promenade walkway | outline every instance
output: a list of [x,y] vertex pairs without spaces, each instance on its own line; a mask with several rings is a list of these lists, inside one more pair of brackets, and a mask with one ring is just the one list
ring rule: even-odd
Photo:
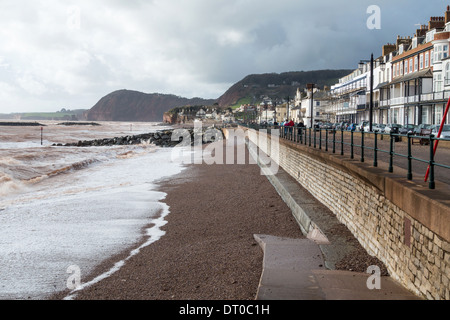
[[[411,155],[413,158],[411,162],[413,181],[426,187],[429,186],[423,181],[429,164],[415,159],[421,159],[427,161],[430,159],[430,144],[420,144],[418,138],[413,138],[411,146]],[[353,146],[354,159],[359,161],[363,158],[365,163],[372,165],[374,162],[374,155],[375,139],[373,133],[364,133],[364,154],[361,149],[362,141],[360,132],[354,132],[353,137]],[[407,137],[403,136],[393,143],[393,152],[395,153],[393,158],[394,174],[399,169],[408,170],[408,164],[407,160],[408,150]],[[378,166],[388,170],[390,143],[389,135],[382,134],[377,134],[377,147],[380,151],[377,152],[377,158]],[[334,147],[335,154],[339,155],[342,153],[345,157],[350,159],[351,153],[351,133],[347,131],[343,131],[343,138],[341,131],[336,131]],[[329,153],[333,153],[333,136],[331,131],[329,131],[328,138],[328,151],[325,151],[327,147],[325,130],[322,130],[322,135],[320,140],[320,134],[316,132],[316,140],[314,144],[314,134],[312,134],[311,143],[312,148],[320,149]],[[450,141],[440,141],[433,161],[450,167]],[[435,181],[450,183],[450,169],[438,166],[435,166]],[[303,143],[309,145],[309,130],[306,131],[307,137],[303,134],[301,138]],[[406,171],[400,171],[405,173],[406,178]]]
[[[280,195],[292,210],[301,211],[318,227],[317,231],[308,234],[306,239],[293,239],[263,235],[254,235],[264,252],[263,270],[257,294],[257,300],[419,300],[420,298],[403,287],[388,276],[384,275],[378,278],[364,270],[353,271],[336,269],[336,265],[347,257],[358,254],[358,245],[349,230],[339,222],[331,212],[323,206],[285,172],[280,168],[278,174],[268,177]],[[383,268],[374,258],[374,265]]]

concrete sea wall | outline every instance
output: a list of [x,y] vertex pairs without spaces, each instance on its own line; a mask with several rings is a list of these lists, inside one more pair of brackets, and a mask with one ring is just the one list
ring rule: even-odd
[[[385,170],[339,156],[288,141],[280,139],[277,148],[273,148],[270,136],[253,130],[247,130],[248,140],[258,146],[316,198],[330,209],[343,224],[351,231],[368,253],[377,257],[386,265],[391,276],[407,288],[418,295],[428,299],[450,299],[449,284],[450,270],[450,187],[442,185],[436,190],[430,190],[419,187],[404,179],[406,175],[390,174]],[[275,149],[278,154],[271,154]]]

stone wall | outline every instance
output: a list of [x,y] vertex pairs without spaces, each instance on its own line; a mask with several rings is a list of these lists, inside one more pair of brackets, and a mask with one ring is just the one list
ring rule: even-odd
[[[431,195],[430,191],[415,188],[401,177],[360,162],[280,139],[278,151],[280,155],[276,156],[279,165],[321,202],[328,207],[347,228],[352,232],[369,254],[376,256],[386,265],[391,276],[411,291],[427,299],[450,299],[449,289],[450,265],[450,209],[448,204],[449,192],[436,190]],[[270,154],[271,138],[259,139],[255,131],[250,130],[249,139]]]

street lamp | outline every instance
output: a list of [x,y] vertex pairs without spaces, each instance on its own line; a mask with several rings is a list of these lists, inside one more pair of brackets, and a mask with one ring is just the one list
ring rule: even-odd
[[286,105],[287,110],[286,113],[287,121],[289,121],[290,113],[289,115],[290,111],[289,113],[290,109],[289,111],[290,100],[290,96],[288,96],[287,98],[286,96],[287,102],[287,107]]
[[308,84],[307,85],[307,89],[310,90],[311,90],[310,110],[310,117],[311,119],[310,128],[313,128],[313,100],[315,84],[314,83],[310,83]]
[[[365,63],[370,62],[370,94],[369,115],[369,132],[372,132],[373,126],[373,79],[374,63],[373,52],[371,55],[371,59],[369,60],[361,60],[359,64],[358,64],[360,69],[362,69],[364,64]],[[380,67],[383,72],[385,69],[385,64],[382,60],[380,63]]]
[[277,104],[275,100],[273,103],[273,110],[274,124],[278,121],[277,120],[276,113],[277,115],[276,108]]

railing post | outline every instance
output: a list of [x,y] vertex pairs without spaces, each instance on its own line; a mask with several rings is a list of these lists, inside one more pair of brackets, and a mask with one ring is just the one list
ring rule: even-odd
[[321,151],[322,147],[322,129],[319,129],[319,148]]
[[314,135],[314,148],[316,148],[316,131],[317,131],[315,127],[313,127]]
[[341,155],[344,155],[344,131],[341,127]]
[[351,146],[350,144],[351,152],[351,159],[354,159],[354,133],[355,132],[351,131]]
[[364,131],[361,131],[361,160],[359,161],[363,162],[365,161],[364,156]]
[[408,152],[408,169],[407,178],[408,180],[412,180],[413,176],[412,175],[412,160],[411,143],[411,132],[408,132],[407,134]]
[[434,145],[433,136],[434,135],[430,134],[430,144],[429,142],[430,148],[430,154],[429,169],[430,167],[429,174],[429,189],[435,189],[434,172]]
[[374,145],[374,159],[373,166],[376,167],[377,167],[378,164],[377,159],[377,150],[378,152],[377,146],[378,142],[377,144],[377,132],[374,132],[374,138],[375,136]]
[[311,128],[309,128],[309,147],[311,147],[312,139],[311,134],[312,136]]
[[388,172],[392,173],[393,171],[393,157],[394,141],[394,137],[391,131],[390,134],[390,150],[389,155],[390,153],[389,165]]
[[335,140],[336,133],[336,129],[333,129],[333,152],[334,154],[336,150],[335,149],[335,144],[336,140],[335,142],[336,138]]
[[328,129],[326,129],[325,134],[326,134],[325,141],[325,151],[328,152]]

